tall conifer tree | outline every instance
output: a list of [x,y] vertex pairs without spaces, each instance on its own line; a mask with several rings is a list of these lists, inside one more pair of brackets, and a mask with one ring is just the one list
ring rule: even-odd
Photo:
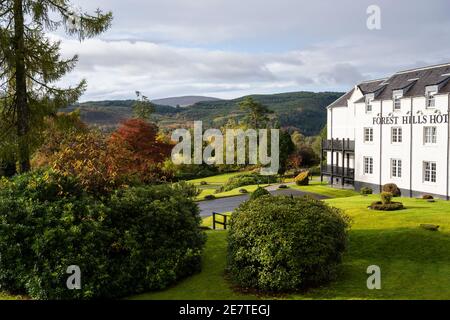
[[76,102],[85,89],[86,85],[85,79],[73,87],[61,88],[54,84],[75,67],[78,57],[74,56],[70,59],[62,59],[60,55],[60,42],[51,40],[46,36],[46,32],[52,32],[60,28],[64,28],[67,34],[78,36],[80,41],[97,35],[108,29],[112,20],[112,12],[102,13],[99,9],[92,15],[74,7],[68,0],[0,0],[0,136],[3,146],[14,146],[14,150],[8,150],[14,153],[19,163],[20,172],[30,171],[30,155],[32,147],[42,129],[44,117],[56,112],[60,108]]

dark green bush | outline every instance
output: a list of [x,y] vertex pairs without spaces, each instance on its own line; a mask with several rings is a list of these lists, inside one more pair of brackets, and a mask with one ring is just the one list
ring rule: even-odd
[[265,189],[261,187],[259,187],[251,194],[250,199],[251,200],[252,200],[256,199],[260,197],[269,195],[270,197],[270,192]]
[[371,204],[370,209],[374,210],[385,211],[394,211],[404,209],[404,205],[402,203],[398,202],[383,203],[382,201],[376,201]]
[[207,185],[209,184],[205,181],[201,181],[200,184],[201,185]]
[[[143,187],[117,191],[108,198],[96,199],[84,194],[74,179],[58,176],[50,172],[35,172],[16,177],[12,180],[2,180],[0,187],[0,283],[2,289],[21,294],[27,294],[36,299],[69,299],[116,298],[151,290],[161,289],[190,274],[199,271],[205,235],[199,230],[200,220],[197,207],[191,198],[194,191],[184,185]],[[68,290],[65,283],[70,275],[65,272],[70,265],[78,265],[81,270],[82,290]]]
[[243,188],[241,189],[239,189],[239,193],[245,194],[249,192],[245,189]]
[[382,189],[383,192],[388,192],[392,194],[394,198],[395,197],[400,197],[401,195],[401,191],[396,184],[392,183],[387,183],[389,184],[385,184]]
[[280,184],[278,188],[281,189],[286,189],[289,187],[287,185],[283,184],[281,184],[281,186]]
[[284,292],[307,288],[321,284],[335,278],[337,274],[346,245],[349,220],[339,209],[332,208],[323,202],[306,197],[300,198],[294,198],[283,196],[261,197],[253,201],[245,202],[235,210],[228,235],[228,273],[231,281],[242,288],[249,288],[266,291]]
[[204,200],[213,200],[217,198],[212,194],[209,194],[205,196],[204,195]]
[[227,191],[244,186],[271,183],[277,182],[277,176],[273,176],[261,175],[257,173],[250,173],[248,174],[241,174],[230,178],[223,186],[221,191]]
[[363,195],[366,195],[373,194],[373,190],[369,187],[364,187],[360,189],[360,193]]
[[422,199],[427,200],[433,200],[434,198],[432,195],[426,194],[422,196]]

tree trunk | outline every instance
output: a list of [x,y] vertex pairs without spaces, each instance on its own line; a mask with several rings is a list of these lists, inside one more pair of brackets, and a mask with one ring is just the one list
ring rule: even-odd
[[22,172],[26,172],[30,170],[30,166],[29,133],[29,109],[27,95],[27,86],[26,77],[25,58],[24,27],[23,0],[14,0],[14,39],[15,61],[15,103],[17,119],[18,149],[18,155],[20,170]]

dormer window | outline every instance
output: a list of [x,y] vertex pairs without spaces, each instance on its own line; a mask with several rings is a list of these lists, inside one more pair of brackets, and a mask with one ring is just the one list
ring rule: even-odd
[[373,108],[373,105],[372,104],[374,99],[373,96],[366,96],[366,113],[368,113],[372,112]]
[[401,110],[401,99],[403,96],[404,95],[400,92],[394,92],[393,95],[393,110],[396,111]]
[[426,107],[429,108],[435,108],[435,95],[438,93],[435,91],[431,91],[427,93],[426,98]]

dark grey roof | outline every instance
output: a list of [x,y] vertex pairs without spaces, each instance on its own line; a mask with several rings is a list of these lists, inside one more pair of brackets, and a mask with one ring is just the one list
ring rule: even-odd
[[354,91],[354,89],[351,90],[336,100],[326,108],[341,107],[346,107],[347,105],[348,100],[352,95]]
[[[415,69],[398,72],[389,78],[363,82],[358,85],[363,94],[375,93],[375,100],[391,100],[392,98],[393,91],[398,90],[403,90],[403,96],[406,97],[425,96],[425,87],[442,84],[443,85],[438,92],[443,93],[450,93],[450,63],[446,64]],[[328,106],[328,108],[343,106],[347,106],[347,101],[353,93],[354,89],[349,92]],[[365,99],[361,97],[356,103],[365,101]]]
[[[435,66],[404,71],[396,73],[386,81],[387,85],[383,90],[376,98],[376,100],[388,100],[392,99],[392,91],[397,90],[404,89],[403,97],[425,96],[425,87],[440,84],[450,79],[450,64],[443,65]],[[441,87],[440,93],[444,93],[449,91],[443,91]]]

